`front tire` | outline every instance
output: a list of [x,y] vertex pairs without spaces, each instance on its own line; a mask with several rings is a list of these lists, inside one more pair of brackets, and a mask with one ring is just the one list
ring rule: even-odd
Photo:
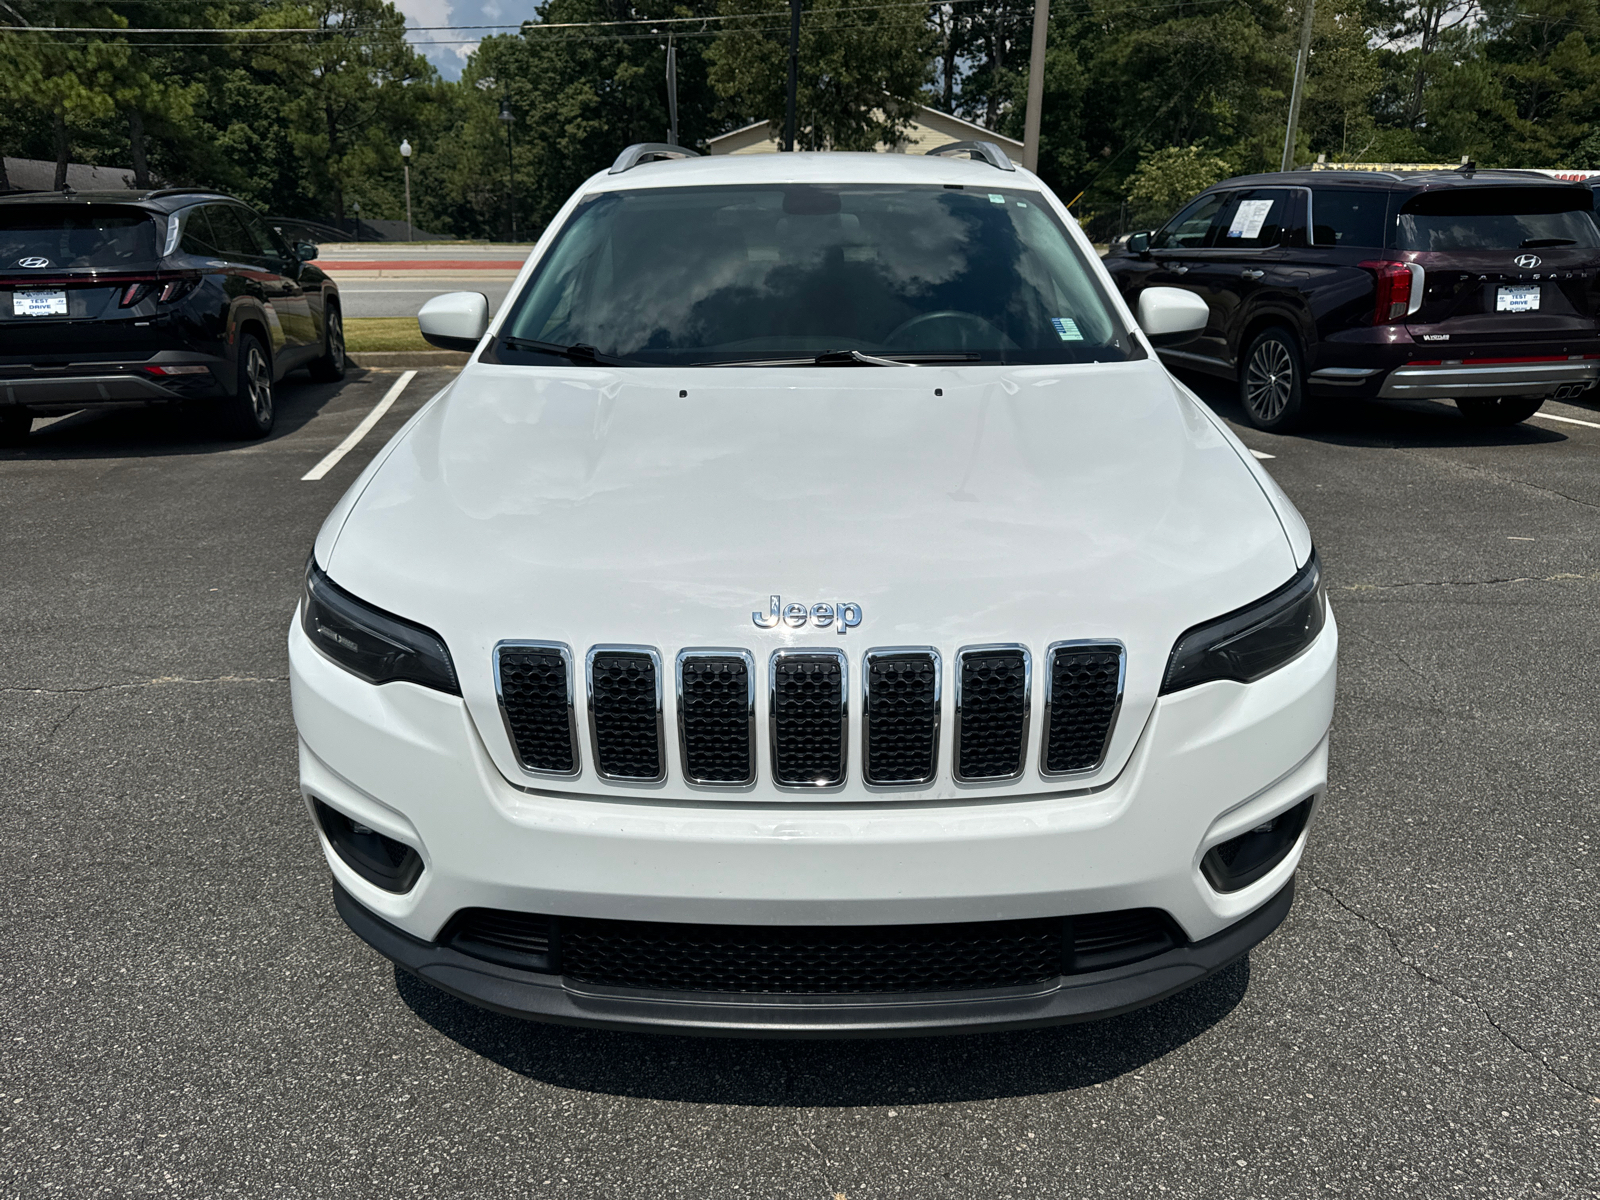
[[1272,327],[1259,334],[1250,344],[1243,358],[1239,375],[1240,399],[1247,421],[1258,429],[1278,433],[1288,432],[1303,425],[1308,415],[1302,354],[1296,337],[1286,328]]
[[310,365],[309,372],[313,380],[320,382],[338,382],[346,376],[347,362],[342,316],[338,306],[330,304],[325,311],[325,354]]
[[1508,426],[1522,422],[1538,412],[1544,403],[1544,397],[1511,397],[1480,397],[1458,398],[1454,402],[1464,418],[1471,424],[1482,427]]
[[31,430],[33,417],[28,411],[12,407],[0,410],[0,447],[17,448],[25,444]]
[[264,437],[271,431],[275,422],[275,403],[272,365],[269,352],[259,338],[252,334],[243,334],[239,340],[238,371],[235,394],[224,403],[223,426],[227,434],[241,439],[254,440]]

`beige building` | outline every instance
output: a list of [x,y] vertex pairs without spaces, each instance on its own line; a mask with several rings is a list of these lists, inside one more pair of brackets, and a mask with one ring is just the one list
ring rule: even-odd
[[[879,144],[875,149],[881,152],[919,154],[956,141],[987,140],[997,144],[1013,159],[1021,161],[1023,149],[1021,142],[992,132],[979,125],[925,106],[916,106],[910,126],[901,141],[893,145]],[[709,140],[707,144],[710,154],[736,154],[773,153],[778,151],[782,129],[763,120]]]

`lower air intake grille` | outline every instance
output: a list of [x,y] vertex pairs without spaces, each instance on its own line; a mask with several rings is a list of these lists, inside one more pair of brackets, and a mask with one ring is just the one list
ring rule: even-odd
[[1051,775],[1091,770],[1102,762],[1122,693],[1123,653],[1121,646],[1113,645],[1077,645],[1052,649],[1048,661],[1048,688],[1045,700],[1044,773]]
[[1062,922],[1056,919],[945,925],[859,927],[747,927],[572,919],[562,922],[562,974],[577,982],[644,989],[734,993],[820,994],[947,991],[1018,986],[1046,981],[1062,974],[1063,954]]
[[623,988],[720,993],[815,994],[939,992],[1035,985],[1061,976],[1103,970],[1137,961],[1184,944],[1181,934],[1164,911],[1144,909],[1053,918],[968,923],[885,926],[729,926],[577,918],[469,908],[456,915],[440,940],[462,953],[520,969],[558,973],[576,983]]
[[1027,651],[1019,647],[981,647],[962,651],[957,666],[959,685],[957,720],[957,777],[964,781],[1013,778],[1021,773],[1027,738],[1029,695],[1029,663]]
[[930,783],[936,775],[940,713],[940,667],[938,656],[930,650],[872,651],[866,655],[864,668],[863,717],[863,744],[864,776],[869,785],[910,785]]
[[639,781],[657,781],[664,777],[659,676],[656,656],[651,651],[596,648],[590,651],[588,659],[590,717],[597,773],[606,778]]
[[498,648],[498,684],[503,715],[520,763],[529,770],[566,775],[576,774],[578,766],[571,706],[569,657],[564,646],[507,645]]
[[684,654],[679,661],[679,715],[684,775],[692,783],[734,785],[746,784],[754,779],[753,723],[753,674],[749,660],[740,654]]
[[773,657],[770,669],[770,718],[774,780],[782,786],[837,786],[844,781],[846,753],[845,660],[841,651],[778,651]]

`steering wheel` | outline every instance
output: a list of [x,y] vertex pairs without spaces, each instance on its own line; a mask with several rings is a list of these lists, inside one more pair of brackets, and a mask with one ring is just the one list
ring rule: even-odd
[[1000,329],[979,315],[959,310],[940,310],[917,315],[902,323],[884,339],[884,348],[890,350],[905,349],[940,351],[993,350],[1006,345],[1009,340]]

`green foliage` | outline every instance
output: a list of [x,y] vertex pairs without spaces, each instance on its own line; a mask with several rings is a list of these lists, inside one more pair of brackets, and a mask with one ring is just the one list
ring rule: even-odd
[[1129,177],[1127,194],[1130,218],[1135,226],[1160,224],[1197,193],[1233,173],[1228,162],[1197,145],[1161,149],[1149,154]]

